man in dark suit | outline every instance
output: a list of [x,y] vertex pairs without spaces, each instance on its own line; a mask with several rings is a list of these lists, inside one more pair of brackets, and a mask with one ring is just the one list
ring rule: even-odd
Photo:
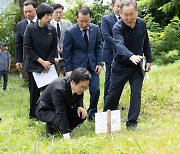
[[25,18],[26,19],[24,19],[18,23],[17,24],[16,32],[15,45],[15,54],[16,68],[20,71],[22,69],[22,65],[24,53],[23,44],[23,38],[25,30],[27,25],[32,22],[36,22],[37,21],[36,8],[36,4],[34,0],[28,0],[23,3],[23,10]]
[[44,72],[48,72],[50,68],[51,64],[55,64],[54,59],[57,58],[57,37],[56,30],[54,26],[50,25],[50,21],[52,20],[52,15],[53,11],[54,11],[52,7],[44,3],[43,3],[39,5],[37,9],[37,13],[38,21],[34,23],[28,24],[24,35],[24,47],[26,59],[25,62],[25,71],[28,72],[29,91],[30,93],[30,112],[29,117],[31,118],[35,118],[35,112],[34,114],[35,105],[40,95],[41,90],[45,89],[44,88],[38,89],[37,85],[34,78],[33,73],[34,72],[40,73],[44,71]]
[[54,9],[53,15],[53,19],[52,19],[50,24],[54,26],[56,29],[58,37],[58,46],[57,44],[58,52],[58,58],[55,60],[58,62],[57,67],[57,72],[59,76],[61,71],[62,75],[65,75],[64,62],[62,55],[63,53],[63,43],[65,31],[66,29],[72,26],[71,22],[67,20],[63,19],[62,20],[62,15],[64,7],[60,4],[53,4],[52,6]]
[[64,135],[62,136],[66,139],[70,139],[70,137],[69,132],[70,132],[81,123],[86,119],[87,115],[86,111],[83,107],[83,94],[88,87],[89,83],[91,77],[89,72],[84,68],[78,68],[72,72],[71,77],[67,77],[59,78],[50,83],[40,97],[37,104],[35,113],[38,119],[44,122],[46,122],[46,133],[47,135],[51,135],[56,132],[59,132]]
[[101,25],[101,29],[102,35],[104,39],[103,52],[103,62],[105,62],[105,75],[104,92],[104,103],[108,92],[110,80],[111,68],[111,66],[113,58],[113,44],[114,42],[112,33],[112,29],[115,23],[119,20],[120,16],[120,9],[119,11],[120,1],[122,0],[113,0],[112,2],[112,6],[113,12],[109,14],[102,17]]
[[129,109],[128,118],[126,124],[127,129],[136,129],[137,125],[137,120],[140,112],[141,100],[141,92],[143,80],[144,77],[141,69],[140,62],[143,58],[143,54],[146,58],[147,62],[146,71],[150,71],[151,67],[152,58],[150,46],[145,22],[143,19],[137,17],[138,13],[137,8],[137,4],[135,0],[123,0],[120,4],[120,13],[121,19],[114,25],[113,30],[114,44],[115,42],[114,58],[112,64],[112,71],[110,80],[110,84],[108,94],[106,98],[104,110],[105,112],[107,109],[116,110],[125,84],[129,80],[131,91],[130,105]]
[[90,83],[89,89],[90,93],[90,105],[88,111],[88,117],[90,120],[94,120],[95,114],[96,111],[97,113],[97,106],[99,98],[100,92],[99,81],[99,77],[101,69],[102,57],[102,48],[100,31],[98,26],[89,22],[91,22],[91,12],[89,8],[87,7],[82,7],[77,10],[76,14],[77,20],[77,24],[71,27],[66,30],[65,35],[63,49],[64,53],[63,54],[65,64],[66,74],[66,75],[70,76],[72,71],[77,68],[82,67],[87,68],[90,73],[92,77]]

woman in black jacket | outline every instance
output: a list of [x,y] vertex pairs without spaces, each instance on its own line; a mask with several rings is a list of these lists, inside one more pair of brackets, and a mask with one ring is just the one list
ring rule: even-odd
[[41,73],[42,71],[48,72],[49,69],[51,64],[54,64],[54,58],[58,57],[57,53],[57,36],[55,27],[51,26],[50,22],[52,18],[53,8],[50,6],[44,3],[43,3],[38,6],[37,11],[37,15],[38,19],[36,23],[32,23],[27,26],[24,37],[25,60],[25,71],[28,72],[29,91],[30,93],[30,112],[29,117],[31,118],[35,118],[35,112],[34,114],[35,105],[40,95],[42,88],[38,88],[35,82],[34,77],[32,73],[35,72]]

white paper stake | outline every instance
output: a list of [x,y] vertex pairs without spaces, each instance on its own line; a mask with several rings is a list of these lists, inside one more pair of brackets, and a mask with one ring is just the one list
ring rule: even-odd
[[[95,113],[95,132],[96,134],[108,132],[109,134],[113,131],[117,131],[121,129],[121,123],[120,110],[116,110],[112,111]],[[107,116],[107,114],[110,114],[110,116]],[[109,124],[108,121],[111,121]]]
[[108,134],[111,134],[111,110],[107,110],[107,130]]

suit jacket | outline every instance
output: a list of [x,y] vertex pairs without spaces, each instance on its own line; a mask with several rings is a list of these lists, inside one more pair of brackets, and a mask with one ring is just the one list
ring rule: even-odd
[[112,31],[114,25],[117,21],[117,19],[114,13],[111,13],[107,15],[102,17],[101,25],[101,29],[102,35],[104,39],[103,52],[103,61],[107,63],[110,63],[111,65],[113,58],[113,43],[114,43]]
[[[60,39],[58,39],[58,48],[59,46],[62,50],[63,46],[63,43],[65,31],[66,29],[72,26],[71,22],[67,20],[62,19],[60,20],[61,34]],[[56,27],[56,24],[55,26],[56,22],[53,20],[51,20],[50,24]]]
[[17,62],[21,62],[22,64],[23,58],[23,38],[26,27],[28,23],[27,19],[23,19],[23,20],[17,23],[16,30],[15,45],[15,61]]
[[46,27],[42,28],[39,27],[38,22],[32,24],[28,24],[24,35],[24,48],[26,56],[25,67],[25,71],[30,72],[41,72],[45,69],[44,68],[41,64],[36,61],[39,57],[43,59],[44,60],[51,61],[49,62],[54,63],[54,58],[57,57],[57,37],[56,30],[53,25],[48,24]]
[[66,108],[73,106],[76,107],[83,107],[83,94],[81,95],[73,94],[72,96],[72,92],[70,84],[70,78],[68,77],[62,77],[64,78],[59,78],[50,83],[43,92],[38,101],[38,104],[36,108],[36,115],[38,118],[40,120],[44,122],[51,122],[55,117],[56,115],[60,127],[66,127],[63,129],[68,129],[68,125],[67,127],[68,122],[67,121]]
[[100,31],[98,26],[94,24],[91,23],[89,27],[89,43],[88,47],[87,47],[83,37],[82,32],[80,29],[80,28],[77,23],[76,24],[66,30],[65,33],[63,49],[63,55],[65,66],[66,72],[71,71],[77,68],[82,67],[87,68],[89,62],[91,69],[95,71],[96,64],[97,65],[101,65],[102,61],[102,48]]

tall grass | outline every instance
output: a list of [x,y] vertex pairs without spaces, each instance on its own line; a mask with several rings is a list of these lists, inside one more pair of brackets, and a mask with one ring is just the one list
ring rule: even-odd
[[[82,125],[74,130],[70,141],[66,141],[62,139],[60,134],[47,138],[45,135],[44,123],[34,120],[28,119],[29,107],[29,95],[27,86],[25,86],[23,81],[17,76],[11,76],[9,79],[9,87],[7,91],[0,90],[0,116],[2,120],[0,123],[0,153],[33,153],[51,153],[55,154],[68,153],[78,154],[85,153],[89,154],[100,153],[106,154],[123,153],[154,153],[167,154],[171,153],[176,154],[180,153],[180,111],[180,84],[179,80],[180,74],[180,60],[175,63],[165,66],[158,67],[145,75],[147,79],[144,82],[142,93],[142,103],[141,114],[139,118],[138,131],[129,131],[125,129],[125,123],[127,115],[129,103],[129,85],[127,84],[124,90],[120,105],[122,120],[122,127],[120,131],[114,132],[110,135],[104,134],[95,135],[94,123],[87,121]],[[102,111],[103,105],[103,90],[104,74],[102,71],[101,78],[101,95],[98,107],[98,111]],[[88,108],[89,104],[88,90],[85,95],[85,107]]]

